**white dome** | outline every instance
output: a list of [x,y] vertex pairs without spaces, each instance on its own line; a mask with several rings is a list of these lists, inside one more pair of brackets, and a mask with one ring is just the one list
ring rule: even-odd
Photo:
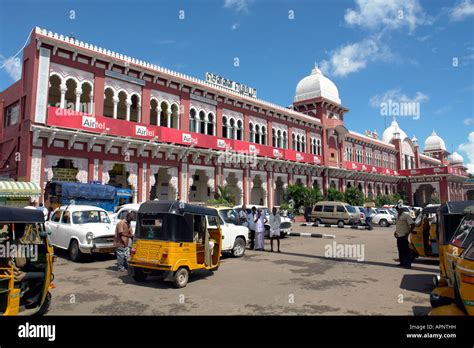
[[455,164],[462,164],[463,162],[463,158],[459,153],[455,152],[453,152],[453,153],[450,157],[450,163]]
[[407,135],[398,125],[398,124],[394,118],[390,126],[384,130],[382,137],[382,141],[383,141],[387,143],[391,143],[394,137],[395,133],[399,133],[400,140],[404,140],[407,136]]
[[316,67],[312,70],[311,75],[307,76],[301,80],[297,85],[296,90],[296,94],[294,98],[294,102],[316,98],[321,97],[325,98],[334,102],[341,105],[341,100],[339,96],[338,90],[336,86],[331,80],[324,76],[320,69]]
[[444,140],[436,134],[437,133],[433,130],[432,134],[425,141],[425,146],[424,151],[437,151],[441,150],[446,151],[446,148]]

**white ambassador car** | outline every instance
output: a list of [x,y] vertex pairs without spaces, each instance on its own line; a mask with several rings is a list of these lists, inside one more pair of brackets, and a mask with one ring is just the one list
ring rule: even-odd
[[222,233],[222,252],[231,252],[232,256],[237,257],[241,257],[244,255],[247,242],[249,238],[249,229],[245,226],[241,225],[237,211],[231,208],[223,207],[215,207],[221,220],[220,222]]
[[372,218],[372,219],[371,223],[380,225],[382,227],[387,227],[391,225],[396,223],[396,218],[395,220],[392,214],[391,214],[385,209],[376,208],[375,210],[375,214]]
[[84,256],[84,254],[103,253],[112,253],[115,251],[114,244],[114,239],[115,231],[108,214],[104,209],[98,207],[85,205],[70,205],[60,207],[53,212],[50,219],[45,223],[51,244],[55,247],[68,250],[72,261],[79,262]]

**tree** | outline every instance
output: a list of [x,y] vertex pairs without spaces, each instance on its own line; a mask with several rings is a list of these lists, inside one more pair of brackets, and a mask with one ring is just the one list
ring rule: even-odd
[[344,201],[344,193],[339,191],[336,189],[331,187],[327,192],[327,200],[332,201]]
[[298,211],[300,207],[311,207],[315,204],[323,199],[321,192],[318,188],[310,188],[300,185],[289,185],[287,189],[285,197],[286,203],[281,205],[281,208],[288,206],[288,203],[291,199],[294,203],[294,210]]
[[364,195],[362,191],[355,187],[350,187],[346,189],[344,196],[344,201],[353,206],[360,206],[364,204],[365,200]]
[[381,195],[375,198],[375,205],[378,207],[382,207],[385,205],[395,204],[393,196],[387,195]]
[[323,196],[319,188],[306,188],[306,189],[303,193],[303,202],[305,207],[311,207],[315,204],[323,199]]
[[231,206],[235,205],[235,199],[233,195],[231,193],[227,185],[223,185],[225,186],[218,186],[218,190],[216,191],[214,195],[214,199],[207,202],[210,204],[217,204],[222,205]]

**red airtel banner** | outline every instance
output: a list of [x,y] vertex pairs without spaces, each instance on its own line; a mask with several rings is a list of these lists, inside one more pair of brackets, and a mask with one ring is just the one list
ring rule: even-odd
[[223,138],[192,132],[187,132],[182,130],[140,123],[100,116],[95,116],[80,112],[53,107],[49,107],[47,123],[49,126],[53,126],[102,134],[127,137],[138,139],[150,140],[155,139],[156,141],[217,150],[241,152],[247,154],[254,154],[259,156],[320,165],[323,162],[321,156],[314,155],[290,150],[274,148],[270,146],[252,143],[244,141]]

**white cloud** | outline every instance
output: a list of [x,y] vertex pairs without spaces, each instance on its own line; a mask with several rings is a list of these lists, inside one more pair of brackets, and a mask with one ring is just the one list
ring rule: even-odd
[[467,118],[463,120],[464,125],[468,126],[473,125],[474,125],[474,118]]
[[240,25],[239,23],[233,23],[231,27],[231,30],[237,30]]
[[233,9],[238,12],[245,12],[249,10],[250,5],[253,0],[225,0],[224,3],[224,7]]
[[326,74],[338,76],[345,76],[351,73],[356,72],[365,68],[369,62],[381,60],[389,60],[392,56],[392,55],[388,47],[379,43],[376,39],[369,38],[358,42],[342,46],[332,52],[329,60],[323,60],[321,63],[321,68]]
[[0,69],[5,70],[6,72],[15,82],[19,80],[21,77],[22,68],[20,59],[12,57],[6,58],[2,55],[0,55]]
[[460,21],[466,18],[466,17],[474,15],[474,3],[470,0],[464,0],[460,2],[456,5],[456,6],[451,9],[450,9],[449,13],[451,20],[456,21]]
[[350,25],[356,25],[372,29],[384,28],[391,29],[396,29],[407,26],[412,32],[418,25],[431,24],[432,20],[426,15],[418,0],[405,1],[407,0],[356,0],[357,9],[347,9],[345,15],[345,21]]
[[421,92],[417,91],[412,98],[401,92],[402,91],[398,88],[388,90],[384,93],[375,95],[371,97],[369,101],[369,105],[375,108],[379,108],[382,103],[388,102],[388,100],[392,100],[392,102],[412,102],[421,103],[429,100],[429,96]]
[[470,132],[468,136],[468,141],[465,143],[459,145],[458,149],[466,154],[469,160],[469,163],[465,163],[465,165],[468,169],[468,173],[474,174],[474,132]]

